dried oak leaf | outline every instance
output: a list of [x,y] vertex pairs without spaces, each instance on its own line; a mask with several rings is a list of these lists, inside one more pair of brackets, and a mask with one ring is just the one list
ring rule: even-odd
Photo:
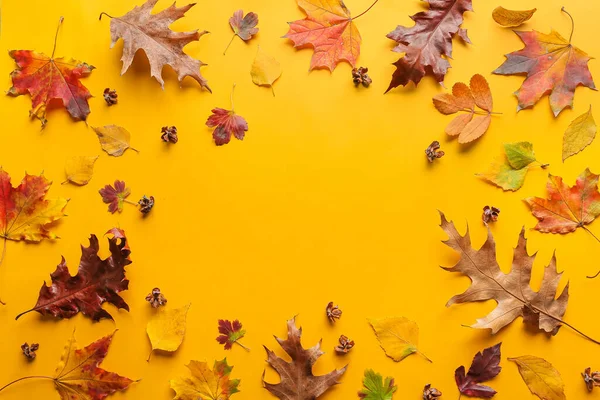
[[56,235],[47,229],[48,225],[64,216],[64,210],[68,202],[67,199],[59,198],[50,200],[45,197],[52,183],[42,175],[36,176],[27,174],[16,188],[12,186],[9,174],[0,167],[0,207],[2,211],[0,215],[0,237],[6,240],[38,242],[44,239],[57,239]]
[[598,183],[600,176],[592,173],[588,168],[581,173],[573,187],[566,186],[561,177],[549,175],[547,186],[548,199],[533,197],[524,200],[530,206],[532,213],[539,221],[534,229],[544,233],[570,233],[581,227],[586,230],[585,225],[592,223],[600,214],[600,194],[598,190]]
[[470,42],[465,29],[459,28],[463,21],[463,14],[467,11],[472,11],[472,0],[426,0],[429,4],[429,10],[418,13],[410,17],[416,24],[412,27],[397,26],[395,30],[389,33],[387,37],[397,42],[397,46],[392,50],[405,55],[394,63],[396,69],[386,92],[401,85],[405,85],[412,81],[416,86],[426,74],[431,74],[439,82],[443,82],[445,75],[451,66],[447,59],[452,57],[452,39],[457,33],[465,42]]
[[162,71],[165,65],[169,65],[177,74],[180,82],[188,75],[209,91],[212,91],[207,84],[207,80],[200,74],[200,67],[206,64],[189,56],[183,52],[183,48],[191,42],[195,41],[208,32],[204,31],[175,32],[169,29],[170,25],[183,17],[188,10],[193,7],[196,3],[177,8],[175,3],[168,8],[156,14],[150,14],[158,0],[149,0],[141,6],[137,6],[121,17],[112,18],[110,23],[111,39],[111,48],[121,37],[124,42],[122,59],[123,65],[121,74],[125,73],[132,63],[135,54],[140,48],[144,51],[150,63],[151,75],[164,87],[164,81],[162,77]]
[[101,307],[104,302],[110,303],[121,309],[129,310],[129,306],[118,293],[128,289],[129,280],[125,276],[125,266],[131,264],[130,251],[124,231],[114,228],[106,233],[114,236],[108,239],[111,256],[103,260],[98,256],[99,244],[97,237],[92,234],[89,239],[90,243],[89,247],[82,246],[82,254],[77,275],[71,276],[64,257],[51,277],[52,283],[48,286],[44,283],[40,290],[38,300],[35,307],[18,315],[16,319],[29,312],[36,311],[45,316],[50,316],[58,318],[71,318],[80,312],[96,321],[104,318],[113,319],[111,315]]
[[272,384],[265,382],[263,376],[263,385],[270,393],[282,400],[314,400],[320,396],[338,382],[338,378],[345,373],[347,366],[339,370],[335,370],[325,375],[315,377],[312,373],[312,367],[319,357],[324,354],[321,350],[321,342],[309,349],[304,349],[301,344],[302,329],[295,326],[295,317],[287,321],[288,333],[288,339],[275,338],[285,352],[291,357],[291,363],[279,357],[265,346],[268,357],[267,361],[277,372],[281,378],[280,384]]
[[240,383],[240,379],[230,379],[230,375],[233,368],[227,364],[227,360],[215,361],[212,371],[206,362],[192,361],[187,365],[193,377],[182,379],[172,379],[169,386],[177,393],[173,400],[227,400],[234,394],[239,392],[238,387]]
[[290,22],[289,32],[283,37],[291,40],[296,48],[313,47],[314,51],[309,70],[317,68],[326,68],[333,72],[339,62],[346,61],[354,67],[360,53],[361,36],[353,21],[350,12],[342,0],[297,0],[298,6],[304,10],[307,15],[306,19]]
[[455,370],[455,380],[461,394],[472,397],[489,398],[493,397],[497,392],[490,387],[479,384],[490,380],[499,374],[502,368],[499,365],[501,358],[501,353],[500,351],[501,343],[499,343],[492,347],[484,349],[483,352],[478,352],[474,357],[469,371],[465,375],[465,367],[461,366]]
[[76,348],[74,332],[72,338],[68,341],[56,370],[56,374],[53,380],[56,388],[62,400],[101,400],[118,391],[126,390],[133,380],[105,370],[98,366],[107,355],[114,333],[104,337],[80,349]]
[[216,339],[217,342],[223,345],[225,350],[230,350],[235,343],[236,343],[248,351],[248,349],[238,341],[245,336],[246,331],[242,328],[242,324],[237,320],[231,321],[218,319],[218,331],[220,335]]
[[577,86],[582,85],[595,90],[595,85],[587,64],[591,58],[584,52],[571,44],[571,36],[568,41],[552,29],[549,35],[534,31],[514,31],[526,46],[522,49],[508,54],[504,63],[492,73],[503,75],[523,75],[527,76],[520,89],[514,92],[518,99],[518,110],[534,106],[544,95],[549,94],[551,108],[555,117],[566,107],[572,108],[575,90]]
[[457,272],[469,277],[472,285],[463,293],[453,297],[447,302],[446,307],[459,303],[493,300],[497,302],[496,308],[485,317],[478,320],[472,327],[482,329],[490,329],[494,334],[511,323],[518,317],[523,317],[523,322],[528,326],[555,336],[562,324],[562,319],[566,311],[569,295],[569,283],[565,287],[559,297],[555,298],[562,273],[557,273],[556,258],[554,254],[549,264],[544,270],[544,274],[538,293],[529,286],[535,255],[529,256],[526,249],[526,240],[522,229],[515,249],[511,271],[507,274],[502,272],[496,260],[495,242],[489,229],[487,240],[479,250],[472,249],[469,231],[463,236],[459,234],[453,222],[448,222],[441,211],[441,228],[450,236],[444,243],[461,255],[460,259],[454,267],[443,268],[450,272]]

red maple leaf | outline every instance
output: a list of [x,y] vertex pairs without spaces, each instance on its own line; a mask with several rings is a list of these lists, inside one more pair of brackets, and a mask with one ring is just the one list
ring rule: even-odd
[[218,322],[218,330],[221,335],[216,338],[217,342],[224,345],[224,350],[230,350],[235,342],[236,343],[248,351],[248,349],[238,341],[245,336],[246,331],[242,329],[242,325],[237,319],[232,322],[228,320],[223,320],[219,319]]
[[206,121],[206,125],[210,128],[215,128],[213,132],[213,138],[216,145],[221,145],[229,143],[232,134],[239,140],[243,140],[245,136],[245,132],[248,131],[248,125],[245,119],[235,113],[233,99],[233,90],[232,88],[231,99],[232,110],[228,110],[221,108],[215,108],[211,111],[212,113]]

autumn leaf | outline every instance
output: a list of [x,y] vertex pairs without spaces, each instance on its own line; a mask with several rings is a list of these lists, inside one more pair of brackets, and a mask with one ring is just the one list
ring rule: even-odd
[[600,194],[598,190],[598,184],[599,176],[587,169],[581,173],[573,187],[566,186],[561,177],[549,175],[547,186],[548,198],[544,199],[535,197],[526,198],[525,202],[530,206],[532,213],[539,221],[534,229],[544,233],[559,233],[563,234],[573,232],[580,227],[589,232],[585,225],[592,223],[600,213]]
[[107,302],[119,308],[129,311],[129,307],[123,298],[119,297],[120,292],[128,289],[129,280],[125,276],[125,266],[132,264],[129,256],[131,252],[128,246],[124,231],[115,228],[106,233],[114,236],[108,239],[111,256],[103,260],[98,256],[99,244],[97,237],[91,234],[89,247],[82,246],[82,254],[77,275],[71,276],[64,257],[51,276],[52,283],[48,287],[45,282],[40,289],[38,300],[35,307],[18,315],[16,319],[32,311],[36,311],[44,316],[51,316],[57,318],[71,318],[80,312],[96,321],[104,318],[113,319],[111,315],[102,308],[102,304]]
[[260,46],[258,46],[257,54],[253,63],[250,71],[253,83],[259,86],[266,86],[270,87],[274,97],[275,93],[273,87],[273,83],[281,76],[282,72],[280,63],[274,58],[262,51]]
[[[493,114],[493,101],[491,91],[487,82],[483,76],[476,74],[471,78],[469,87],[463,83],[459,82],[454,85],[452,90],[452,94],[442,94],[436,95],[433,99],[433,103],[437,110],[444,115],[448,115],[463,111],[466,114],[460,114],[452,120],[445,130],[449,136],[458,136],[458,143],[469,143],[481,137],[487,130],[491,122],[491,114]],[[483,112],[475,111],[475,105],[483,110]],[[477,114],[482,116],[474,116]]]
[[239,392],[238,387],[240,383],[240,379],[230,379],[230,375],[233,368],[227,364],[227,360],[215,361],[212,371],[208,366],[207,362],[191,361],[187,366],[192,374],[192,378],[176,379],[171,379],[170,384],[171,388],[175,391],[176,395],[173,400],[227,400],[234,394]]
[[231,94],[231,110],[227,110],[222,108],[215,108],[211,110],[212,113],[206,121],[206,125],[210,128],[215,128],[213,132],[213,137],[215,144],[219,146],[230,142],[232,135],[239,140],[243,140],[245,136],[245,132],[248,131],[248,125],[245,119],[235,113],[234,108],[233,96],[234,84]]
[[177,74],[180,82],[187,76],[191,77],[210,92],[206,79],[200,73],[200,67],[206,65],[200,61],[193,58],[183,52],[183,48],[188,44],[194,41],[198,41],[207,31],[198,32],[198,30],[186,32],[175,32],[169,29],[169,26],[183,17],[187,11],[193,7],[195,3],[178,8],[174,4],[162,11],[154,14],[150,13],[159,0],[148,0],[141,6],[137,6],[121,17],[112,17],[104,12],[99,16],[106,15],[111,18],[110,26],[111,36],[111,49],[121,37],[124,43],[123,47],[121,76],[127,71],[131,64],[137,51],[142,49],[150,62],[151,74],[164,88],[164,81],[162,77],[162,71],[165,65],[169,65]]
[[[90,75],[94,67],[84,62],[69,58],[54,58],[58,33],[57,27],[52,54],[49,58],[44,54],[29,50],[13,50],[8,53],[15,61],[17,68],[11,74],[13,86],[8,90],[7,94],[14,96],[29,94],[32,100],[32,109],[29,116],[38,118],[44,127],[47,122],[46,113],[48,104],[55,101],[60,101],[74,119],[85,121],[90,112],[88,100],[92,96],[87,88],[80,82],[80,78],[86,77]],[[59,28],[63,20],[61,16],[59,23]]]
[[122,212],[123,208],[123,204],[127,201],[126,198],[130,195],[131,191],[126,185],[124,181],[115,180],[114,187],[110,184],[99,190],[99,194],[100,194],[104,203],[109,204],[108,211],[114,214],[116,212]]
[[518,99],[518,111],[525,108],[532,107],[546,94],[550,94],[550,105],[555,117],[566,107],[572,108],[574,93],[577,86],[582,85],[595,90],[595,86],[587,64],[591,58],[584,52],[571,44],[573,27],[568,41],[557,32],[553,30],[548,35],[535,31],[514,31],[526,46],[522,49],[506,55],[506,61],[492,73],[503,75],[523,75],[527,76],[521,87],[515,94]]
[[130,146],[130,133],[125,128],[114,125],[109,125],[102,127],[91,127],[96,132],[102,148],[109,155],[117,157],[122,155],[128,148],[137,152],[139,151]]
[[548,362],[541,358],[530,355],[507,359],[516,363],[523,379],[532,393],[543,400],[566,400],[564,389],[564,385],[560,373]]
[[63,183],[70,182],[82,186],[88,184],[93,175],[93,168],[98,156],[75,156],[67,159],[65,166],[65,172],[68,180]]
[[500,6],[492,11],[492,17],[496,23],[502,26],[507,27],[517,27],[528,21],[538,9],[534,9],[519,11],[505,9],[505,8]]
[[418,336],[419,330],[418,326],[415,322],[411,321],[404,317],[390,317],[379,319],[367,319],[375,333],[382,348],[385,352],[387,356],[397,362],[401,361],[408,356],[414,353],[418,353],[431,363],[431,360],[418,350]]
[[571,122],[564,134],[563,139],[563,143],[562,156],[563,162],[568,158],[578,153],[591,144],[595,137],[597,130],[597,126],[592,115],[591,104],[589,110]]
[[297,400],[315,400],[330,388],[338,383],[338,379],[345,373],[347,366],[339,370],[335,370],[325,375],[318,376],[312,375],[312,367],[319,357],[324,354],[321,350],[321,342],[309,349],[304,349],[301,344],[302,329],[296,328],[295,317],[287,322],[288,332],[288,339],[275,338],[291,359],[291,362],[287,362],[265,347],[268,357],[267,361],[277,372],[281,377],[280,383],[274,384],[268,383],[263,380],[264,387],[272,394],[282,400],[292,399]]
[[426,74],[431,74],[438,82],[442,82],[450,66],[448,59],[452,57],[452,38],[458,34],[464,41],[469,42],[466,30],[459,28],[463,21],[463,14],[467,11],[472,11],[472,0],[427,0],[430,8],[426,11],[420,12],[410,17],[416,24],[411,27],[399,26],[387,35],[388,38],[394,40],[397,44],[393,51],[405,54],[399,60],[394,63],[396,70],[393,74],[392,79],[386,92],[401,85],[405,86],[412,81],[416,86]]
[[381,374],[377,373],[370,369],[369,369],[364,372],[363,384],[364,388],[358,394],[358,398],[366,400],[392,400],[394,394],[397,390],[397,386],[395,385],[394,378],[386,376],[385,383]]
[[361,36],[353,21],[367,12],[373,7],[377,0],[364,12],[353,18],[342,0],[297,0],[298,6],[303,9],[307,16],[305,19],[290,22],[289,32],[283,37],[291,40],[296,48],[312,47],[314,51],[309,70],[317,68],[326,68],[333,72],[339,62],[345,61],[354,67],[360,54]]
[[242,329],[242,325],[237,319],[232,322],[228,320],[223,320],[219,319],[218,322],[218,330],[220,334],[216,339],[218,343],[224,345],[224,350],[230,350],[235,343],[239,345],[246,350],[250,350],[238,341],[245,336],[246,331]]
[[76,348],[75,336],[73,331],[73,336],[67,342],[54,376],[29,376],[18,379],[2,387],[0,391],[17,382],[27,379],[45,379],[52,380],[62,400],[102,400],[119,391],[125,391],[134,381],[126,377],[105,370],[99,367],[106,356],[114,335],[113,333],[98,340],[81,349]]
[[566,311],[569,295],[569,286],[568,282],[557,299],[558,287],[562,273],[557,273],[556,256],[554,255],[544,272],[539,291],[534,291],[530,286],[531,275],[535,254],[529,257],[526,248],[525,232],[522,228],[515,250],[511,269],[509,273],[503,273],[496,260],[496,247],[494,239],[489,229],[487,239],[479,250],[472,249],[469,231],[464,236],[459,234],[454,224],[447,221],[444,214],[440,212],[441,218],[441,227],[449,238],[444,243],[460,254],[460,259],[454,267],[444,267],[446,271],[459,273],[470,278],[471,284],[465,292],[451,298],[446,305],[448,307],[455,304],[493,300],[497,303],[496,308],[485,317],[477,320],[472,328],[490,329],[493,335],[519,317],[523,317],[523,322],[529,327],[554,336],[565,322],[562,319]]
[[484,349],[483,352],[478,352],[474,357],[469,371],[465,375],[465,367],[461,366],[455,370],[455,380],[461,394],[472,397],[489,398],[493,397],[497,392],[489,386],[479,384],[491,380],[499,374],[502,368],[499,365],[501,358],[501,353],[500,351],[501,343],[492,347]]
[[224,55],[236,36],[240,37],[244,41],[250,40],[253,36],[257,34],[259,30],[256,26],[258,23],[258,16],[255,12],[250,12],[243,17],[243,10],[237,10],[229,20],[229,23],[234,33],[228,45],[223,53]]
[[159,350],[167,352],[173,352],[177,350],[182,343],[185,336],[186,328],[186,319],[190,304],[180,308],[171,310],[160,309],[155,315],[147,324],[147,334],[150,340],[152,348],[147,361],[149,361],[152,354],[155,350]]

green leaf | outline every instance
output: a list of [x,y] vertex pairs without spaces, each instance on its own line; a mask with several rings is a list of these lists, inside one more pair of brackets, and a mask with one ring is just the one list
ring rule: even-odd
[[383,380],[383,376],[370,369],[367,369],[364,374],[363,384],[364,388],[359,393],[359,398],[366,400],[391,400],[397,388],[392,377],[386,377],[385,382]]
[[518,142],[516,143],[509,143],[504,145],[505,151],[509,165],[514,169],[519,170],[523,168],[536,161],[535,154],[533,150],[533,145],[529,142]]
[[486,172],[478,174],[476,175],[497,186],[501,187],[505,191],[509,190],[514,191],[518,190],[523,184],[529,167],[527,166],[520,169],[514,169],[509,163],[507,156],[504,156],[493,161],[489,168]]

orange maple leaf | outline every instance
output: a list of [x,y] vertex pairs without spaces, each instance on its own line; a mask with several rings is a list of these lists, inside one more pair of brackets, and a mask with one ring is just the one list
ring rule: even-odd
[[290,29],[284,37],[289,39],[293,42],[295,47],[300,48],[311,46],[315,49],[309,70],[317,68],[326,68],[333,71],[339,62],[346,61],[354,67],[360,54],[361,36],[353,21],[367,12],[376,4],[377,0],[364,12],[353,18],[342,0],[297,0],[298,6],[304,10],[307,15],[306,19],[290,22]]
[[[13,85],[8,91],[9,95],[17,96],[29,93],[32,100],[32,109],[29,116],[38,118],[44,127],[47,122],[46,113],[48,105],[53,101],[60,100],[71,116],[76,120],[85,120],[90,112],[88,100],[92,96],[88,90],[78,79],[88,76],[92,71],[94,67],[84,62],[69,58],[54,58],[56,47],[57,28],[52,55],[49,57],[44,54],[29,50],[13,50],[8,53],[15,61],[18,67],[11,74]],[[59,27],[63,20],[61,16]]]

